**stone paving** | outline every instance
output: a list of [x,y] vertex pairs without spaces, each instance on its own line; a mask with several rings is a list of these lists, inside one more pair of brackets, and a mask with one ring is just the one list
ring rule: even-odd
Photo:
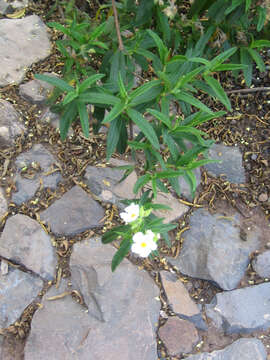
[[[111,272],[110,265],[115,248],[109,245],[103,246],[98,237],[90,237],[73,245],[70,261],[71,278],[57,281],[56,285],[48,286],[56,278],[58,261],[53,239],[45,230],[44,224],[49,227],[53,236],[75,236],[89,229],[102,227],[105,212],[99,201],[110,203],[120,207],[120,199],[134,197],[132,189],[137,178],[134,172],[122,183],[118,184],[122,174],[114,161],[107,167],[87,166],[83,180],[92,195],[79,185],[75,185],[35,218],[20,214],[12,214],[8,207],[12,202],[19,206],[29,200],[35,200],[35,193],[41,187],[55,190],[63,178],[52,149],[36,143],[30,150],[22,153],[14,160],[15,172],[15,187],[10,200],[6,198],[4,190],[0,188],[0,215],[5,223],[0,240],[0,325],[3,329],[16,322],[28,305],[38,301],[39,307],[32,318],[31,329],[21,359],[30,360],[61,359],[156,360],[162,358],[157,350],[157,341],[163,342],[170,356],[192,360],[268,360],[266,348],[256,334],[270,329],[270,283],[266,282],[270,275],[270,251],[264,251],[252,260],[254,270],[265,282],[259,285],[238,288],[250,263],[250,256],[254,251],[262,248],[261,238],[263,230],[256,224],[243,230],[240,214],[236,212],[229,217],[219,213],[212,214],[206,209],[195,209],[190,218],[190,229],[183,234],[184,241],[182,250],[176,259],[168,259],[171,271],[163,271],[159,274],[162,284],[162,290],[150,275],[125,259],[115,273]],[[0,33],[7,34],[0,38],[0,86],[21,83],[28,65],[43,59],[50,53],[51,43],[45,26],[39,17],[34,15],[19,19],[0,19]],[[210,150],[212,156],[220,159],[223,163],[207,165],[206,170],[213,176],[220,176],[235,184],[245,184],[245,174],[240,149],[218,144]],[[17,137],[27,130],[10,102],[0,99],[0,148],[5,149],[14,146]],[[214,283],[220,291],[205,308],[191,300],[186,284],[181,280],[185,276]],[[218,331],[223,332],[223,336],[238,335],[225,346],[209,353],[200,351],[201,339],[208,336],[209,323]],[[40,82],[31,82],[20,85],[19,93],[24,99],[41,107],[50,89]],[[160,194],[158,201],[172,206],[174,211],[162,213],[167,222],[176,221],[190,210],[189,206],[181,204],[172,194]],[[172,311],[168,314],[161,310],[161,291],[165,293],[168,305]],[[12,5],[5,6],[5,0],[0,0],[0,12],[5,13],[12,10]],[[0,335],[0,359],[6,352],[5,343]],[[83,300],[82,304],[75,301],[71,295],[75,291]],[[180,179],[185,199],[191,200],[184,184]],[[196,174],[199,185],[201,179],[200,170]],[[49,110],[43,107],[43,116]],[[160,318],[163,324],[158,329]]]

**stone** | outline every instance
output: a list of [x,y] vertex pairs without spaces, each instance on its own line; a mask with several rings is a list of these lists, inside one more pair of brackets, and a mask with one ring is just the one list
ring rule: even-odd
[[210,175],[215,176],[224,176],[229,182],[237,184],[245,183],[245,173],[244,168],[242,164],[242,155],[238,147],[231,147],[220,144],[214,144],[209,151],[209,159],[221,160],[221,163],[210,163],[205,165],[205,169],[209,172]]
[[50,351],[49,359],[54,360],[64,359],[69,360],[78,359],[82,360],[91,359],[91,349],[89,349],[88,358],[85,352],[85,348],[88,342],[88,337],[92,338],[94,336],[97,323],[93,318],[90,323],[89,316],[84,308],[73,300],[71,295],[67,295],[54,301],[49,299],[55,296],[63,294],[67,292],[67,282],[62,279],[60,287],[57,289],[53,285],[43,298],[41,303],[42,305],[35,313],[32,320],[30,333],[25,346],[24,360],[48,360],[48,351]]
[[[14,145],[16,137],[23,134],[25,130],[24,125],[20,121],[19,115],[14,108],[12,104],[7,101],[0,99],[0,149],[5,149]],[[1,38],[0,41],[1,43]]]
[[44,211],[40,215],[40,219],[46,223],[48,223],[53,233],[57,235],[74,235],[82,232],[102,225],[102,220],[105,214],[103,208],[87,193],[80,187],[76,185],[72,189],[68,191],[58,200],[57,200]]
[[[92,193],[96,196],[102,201],[111,203],[119,205],[119,201],[122,199],[131,199],[135,197],[135,195],[133,192],[133,187],[137,180],[137,176],[134,171],[123,181],[119,183],[124,174],[124,170],[120,170],[115,167],[103,167],[87,166],[85,174],[85,182],[89,188]],[[121,164],[121,166],[130,164],[126,162]]]
[[270,250],[268,250],[257,256],[252,262],[252,264],[253,268],[258,275],[263,278],[269,278],[270,276]]
[[26,307],[37,297],[38,293],[42,290],[43,286],[43,281],[39,278],[38,278],[14,268],[10,267],[7,275],[0,275],[0,281],[1,285],[0,290],[0,327],[5,328],[15,322],[20,316]]
[[[135,360],[139,359],[150,360],[156,360],[157,356],[156,350],[155,331],[159,316],[160,303],[156,298],[159,294],[159,290],[147,273],[131,264],[127,259],[123,260],[113,274],[111,270],[111,262],[116,250],[110,245],[102,245],[99,238],[90,238],[85,241],[75,244],[70,260],[70,266],[73,286],[82,294],[89,311],[90,316],[101,321],[90,343],[91,355],[90,359],[123,359]],[[136,350],[134,353],[134,342],[136,338]]]
[[270,283],[262,283],[262,284],[216,294],[211,304],[207,305],[206,315],[213,320],[215,325],[219,328],[222,328],[226,334],[239,333],[250,333],[256,331],[262,331],[270,328]]
[[[55,360],[61,359],[100,360],[106,359],[111,360],[156,360],[157,356],[155,328],[159,318],[160,302],[155,299],[159,294],[158,288],[145,271],[140,270],[125,259],[113,274],[110,268],[111,259],[116,250],[110,245],[102,245],[98,239],[91,238],[75,244],[70,260],[73,288],[78,286],[89,308],[88,312],[68,295],[60,298],[56,301],[49,301],[48,299],[58,294],[68,294],[66,283],[62,280],[59,290],[52,287],[44,297],[42,303],[43,307],[36,312],[32,320],[31,329],[25,348],[25,360],[48,360],[48,349],[50,349],[50,359]],[[91,303],[95,300],[103,317],[99,319],[93,313]],[[136,351],[134,351],[134,341],[136,341]]]
[[260,202],[264,202],[268,201],[268,197],[267,193],[261,193],[258,198],[258,199]]
[[5,0],[0,0],[0,14],[6,15],[7,14],[12,13],[16,10],[17,11],[21,9],[26,8],[28,5],[28,0],[13,0],[9,1]]
[[221,214],[211,215],[207,210],[201,209],[194,211],[190,218],[190,229],[183,234],[184,242],[179,256],[175,259],[168,260],[179,269],[184,274],[196,278],[208,280],[212,281],[224,290],[230,290],[235,289],[244,275],[249,262],[249,256],[259,245],[260,230],[256,227],[240,231],[240,220],[237,214],[230,217],[225,217]]
[[[19,93],[21,97],[27,101],[28,101],[33,104],[42,105],[47,101],[50,94],[52,93],[54,86],[44,81],[38,80],[39,79],[35,79],[27,82],[19,86]],[[44,75],[50,75],[50,73],[44,73]]]
[[186,320],[183,320],[176,317],[170,317],[167,321],[159,330],[159,336],[165,345],[170,356],[174,356],[179,355],[183,353],[187,353],[191,351],[199,340],[198,332],[193,324]]
[[51,46],[46,26],[36,14],[19,19],[4,19],[0,20],[0,52],[1,56],[0,65],[0,86],[6,86],[10,84],[17,84],[22,81],[28,66],[34,63],[44,59],[51,53]]
[[253,338],[243,338],[234,342],[230,345],[221,350],[214,351],[210,353],[203,353],[189,356],[185,359],[190,360],[249,360],[266,360],[267,356],[266,351],[263,344],[260,340]]
[[57,264],[57,259],[49,236],[38,222],[25,215],[17,214],[7,219],[0,241],[0,255],[5,258],[16,263],[22,264],[23,266],[48,280],[52,280],[54,277],[55,268]]
[[0,223],[1,221],[1,220],[6,213],[8,209],[7,202],[7,201],[5,197],[3,188],[0,187]]
[[[181,196],[184,196],[188,201],[192,201],[193,200],[189,185],[185,180],[183,176],[181,176],[178,178],[178,182],[180,187]],[[200,168],[196,168],[193,172],[195,176],[196,180],[196,189],[198,189],[198,188],[201,183],[201,175]]]
[[19,205],[33,197],[42,183],[43,188],[48,188],[55,189],[58,183],[62,180],[62,176],[60,170],[49,174],[54,167],[54,164],[56,161],[52,155],[43,145],[39,144],[35,144],[32,149],[26,152],[19,155],[16,160],[15,163],[17,169],[15,177],[15,183],[17,191],[12,194],[12,201]]
[[205,330],[206,326],[202,318],[199,308],[195,302],[191,298],[187,290],[182,282],[177,278],[175,274],[170,273],[166,271],[161,271],[160,274],[162,282],[168,301],[168,303],[171,307],[173,312],[178,315],[182,318],[186,319],[192,322],[199,328]]
[[181,203],[170,193],[164,193],[158,192],[157,197],[154,203],[162,204],[170,207],[172,209],[170,210],[160,210],[152,212],[156,215],[156,216],[164,218],[163,223],[168,223],[173,222],[177,220],[186,213],[189,209],[189,207]]

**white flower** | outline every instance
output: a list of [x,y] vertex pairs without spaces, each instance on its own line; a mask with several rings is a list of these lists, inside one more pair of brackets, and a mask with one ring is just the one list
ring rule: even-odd
[[151,230],[147,230],[146,234],[141,233],[143,232],[138,232],[133,235],[133,244],[131,248],[132,252],[136,253],[142,257],[147,257],[152,251],[157,249],[157,245],[155,241],[153,240],[155,236],[155,235]]
[[139,216],[139,212],[140,210],[139,205],[135,204],[136,203],[132,203],[127,207],[126,207],[124,212],[120,213],[120,217],[127,223],[129,223],[135,221]]

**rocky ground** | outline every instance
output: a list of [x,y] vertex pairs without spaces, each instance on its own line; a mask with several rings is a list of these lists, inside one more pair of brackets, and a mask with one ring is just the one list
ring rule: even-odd
[[[133,173],[119,185],[122,172],[114,168],[130,160],[124,157],[112,159],[110,163],[105,163],[104,134],[92,135],[87,140],[76,125],[65,142],[60,141],[57,125],[59,120],[45,104],[52,89],[46,84],[33,79],[33,72],[59,72],[59,61],[54,50],[53,38],[44,24],[40,9],[26,2],[14,1],[13,6],[0,0],[0,109],[1,184],[0,199],[1,234],[0,243],[0,293],[1,359],[36,359],[155,360],[159,359],[220,360],[270,360],[270,239],[269,216],[270,202],[269,157],[270,151],[268,94],[231,95],[235,111],[226,117],[206,126],[205,130],[218,142],[210,151],[210,157],[222,160],[221,164],[210,164],[196,173],[198,185],[195,199],[191,200],[187,185],[181,180],[182,195],[180,199],[172,194],[159,194],[158,201],[171,206],[174,211],[162,213],[167,222],[178,222],[178,228],[171,234],[172,248],[161,245],[161,258],[143,261],[131,255],[121,264],[115,273],[111,274],[110,265],[116,247],[100,244],[101,233],[119,222],[118,212],[123,198],[133,198],[132,188],[138,176]],[[19,19],[9,18],[7,14],[17,11],[19,7],[26,7],[25,16]],[[268,85],[268,74],[253,79],[256,86]]]

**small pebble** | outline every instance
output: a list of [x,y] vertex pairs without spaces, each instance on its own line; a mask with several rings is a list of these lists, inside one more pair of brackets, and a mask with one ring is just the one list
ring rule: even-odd
[[268,200],[268,196],[267,193],[261,193],[258,198],[259,201],[262,202],[266,202]]

